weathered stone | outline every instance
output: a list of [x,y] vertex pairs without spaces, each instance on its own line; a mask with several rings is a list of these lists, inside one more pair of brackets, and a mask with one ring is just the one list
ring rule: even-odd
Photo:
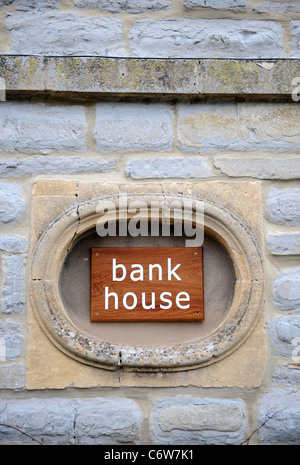
[[25,258],[21,255],[17,255],[15,256],[9,256],[2,260],[2,270],[4,278],[2,297],[2,312],[7,313],[18,313],[22,312],[25,300]]
[[197,57],[208,58],[214,57],[221,58],[268,58],[278,58],[286,56],[282,41],[283,29],[281,25],[272,21],[240,20],[212,19],[199,19],[181,18],[177,20],[167,19],[158,21],[149,19],[142,19],[135,22],[131,30],[130,47],[133,56],[148,57],[199,58]]
[[242,441],[245,432],[246,424],[246,416],[244,403],[239,400],[216,399],[192,398],[177,397],[158,401],[154,407],[151,418],[151,433],[154,444],[236,444]]
[[77,105],[69,106],[63,106],[59,105],[47,106],[42,103],[32,104],[25,102],[3,102],[1,105],[0,122],[0,150],[3,152],[20,152],[29,154],[71,151],[83,151],[86,147],[85,141],[86,131],[85,108]]
[[268,219],[273,222],[280,225],[295,226],[300,226],[300,188],[287,188],[279,189],[275,187],[271,187],[269,191],[268,200],[267,200],[269,211],[267,214]]
[[7,158],[0,159],[0,177],[19,177],[34,176],[38,174],[54,174],[91,173],[103,173],[110,172],[116,169],[116,160],[112,159],[103,159],[71,157],[49,157],[51,156],[42,157],[31,157],[21,159],[15,158],[11,159]]
[[300,130],[297,122],[300,117],[300,107],[296,103],[276,105],[272,103],[228,103],[199,103],[195,104],[187,103],[179,105],[179,138],[180,148],[185,151],[203,152],[246,151],[250,152],[257,151],[287,152],[300,150]]
[[[294,58],[299,58],[300,42],[300,20],[293,20],[295,21],[291,21],[291,32],[292,36],[291,47],[291,57]],[[294,77],[299,77],[299,75],[298,75]]]
[[215,157],[214,160],[215,167],[219,169],[222,174],[234,177],[249,177],[261,179],[276,179],[281,180],[296,179],[300,178],[300,158],[290,158],[284,157],[280,158],[258,157],[254,156],[252,157],[238,157],[234,158],[220,157]]
[[25,204],[22,198],[22,186],[18,184],[0,181],[0,224],[13,223],[20,222],[23,217],[25,210]]
[[258,435],[261,441],[266,444],[277,444],[275,445],[286,444],[295,445],[299,443],[300,429],[300,391],[297,389],[288,388],[284,389],[280,388],[274,388],[262,395],[261,398],[259,407],[258,428]]
[[[22,400],[7,401],[0,407],[0,422],[13,426],[18,425],[24,431],[45,444],[118,444],[126,442],[134,443],[140,439],[141,415],[139,408],[134,402],[127,399],[109,399],[95,398],[91,400],[85,399],[50,398],[44,399],[31,398]],[[0,426],[0,440],[13,444],[27,444],[29,440],[17,431]]]
[[230,9],[228,10],[239,11],[247,9],[247,0],[185,0],[184,5],[188,8],[199,8],[215,9],[219,10],[220,9],[225,10]]
[[21,345],[23,338],[21,326],[17,323],[9,321],[2,321],[0,324],[0,361],[4,361],[6,360],[13,361],[21,355]]
[[15,6],[17,10],[26,11],[30,10],[31,9],[37,10],[50,9],[55,9],[59,8],[60,2],[60,0],[52,0],[54,1],[48,0],[1,0],[0,3],[0,7],[7,5]]
[[74,8],[100,9],[109,11],[113,13],[119,13],[120,11],[124,11],[127,13],[145,13],[153,11],[159,11],[169,9],[171,5],[171,0],[99,0],[75,0]]
[[38,12],[33,14],[29,13],[23,14],[12,14],[6,18],[6,24],[11,42],[9,50],[9,54],[56,55],[79,55],[84,56],[88,55],[115,56],[126,56],[122,35],[122,24],[120,18],[108,17],[83,17],[74,13]]
[[267,237],[268,246],[270,251],[273,255],[300,255],[300,233],[289,233],[287,234],[269,234]]
[[277,308],[281,310],[288,311],[300,311],[300,268],[295,268],[282,272],[278,272],[277,276],[274,282],[274,303]]
[[[24,365],[15,363],[13,364],[0,364],[0,389],[16,389],[25,388],[25,372],[26,370]],[[0,406],[0,416],[1,414],[1,404]]]
[[172,147],[172,140],[173,132],[172,128],[173,114],[168,105],[152,103],[147,105],[135,103],[98,103],[96,110],[95,141],[96,140],[97,151],[104,151],[123,152],[143,150],[144,151],[170,151]]
[[[277,367],[273,377],[273,385],[285,385],[289,386],[298,385],[300,384],[300,366],[295,363],[295,365],[291,365],[287,366]],[[299,356],[300,350],[298,349],[297,348],[298,358]],[[298,346],[300,349],[300,336]]]
[[26,252],[28,247],[28,243],[27,239],[20,236],[14,236],[0,235],[0,250],[10,253],[22,253]]
[[275,353],[277,355],[291,359],[293,356],[293,352],[295,348],[293,344],[293,340],[297,342],[296,338],[300,337],[300,315],[293,315],[291,316],[277,317],[270,322],[269,323],[269,329]]
[[212,169],[209,160],[202,158],[157,158],[153,159],[132,159],[127,162],[125,171],[127,176],[133,179],[170,178],[205,178],[212,175]]
[[263,13],[265,12],[272,13],[276,13],[280,14],[285,13],[300,13],[300,6],[299,2],[289,1],[285,3],[284,2],[264,1],[264,2],[257,5],[253,8],[255,12]]

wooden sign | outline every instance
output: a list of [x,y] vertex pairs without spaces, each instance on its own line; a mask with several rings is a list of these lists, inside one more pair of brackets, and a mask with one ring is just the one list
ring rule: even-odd
[[203,267],[202,248],[182,247],[139,247],[135,248],[121,247],[91,248],[91,322],[124,321],[177,321],[204,320]]

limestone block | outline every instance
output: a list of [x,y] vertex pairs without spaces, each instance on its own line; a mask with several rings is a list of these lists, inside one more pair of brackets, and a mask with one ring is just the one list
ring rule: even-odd
[[274,223],[281,225],[294,226],[300,225],[300,188],[289,188],[279,189],[275,187],[271,187],[269,191],[267,202],[268,207],[267,218]]
[[288,311],[300,311],[300,269],[299,267],[280,272],[279,271],[273,285],[274,287],[274,303],[277,308],[281,310]]
[[181,150],[206,153],[232,151],[260,151],[285,152],[300,150],[300,130],[297,122],[300,117],[300,107],[296,104],[283,104],[279,107],[271,103],[258,104],[246,103],[237,104],[229,102],[230,103],[200,103],[194,104],[184,103],[179,106],[179,143]]
[[47,106],[42,103],[32,104],[25,102],[4,102],[1,104],[0,123],[0,150],[3,152],[20,152],[30,154],[46,154],[51,152],[78,151],[82,151],[86,149],[85,139],[87,127],[86,127],[85,108],[77,105],[69,106],[63,106],[59,105]]
[[20,357],[21,353],[21,346],[23,338],[22,328],[20,324],[10,321],[0,321],[0,361],[4,361],[6,360],[13,361]]
[[205,178],[211,176],[213,173],[209,159],[201,158],[154,158],[152,159],[132,159],[127,162],[125,172],[128,177],[134,179],[177,178]]
[[[0,389],[16,389],[25,388],[25,374],[26,370],[23,363],[10,363],[6,365],[2,364],[0,366]],[[1,412],[1,405],[0,410]]]
[[287,234],[269,234],[267,237],[268,246],[270,251],[272,255],[300,255],[300,233],[289,233]]
[[[46,398],[40,399],[36,398],[22,399],[4,402],[0,407],[0,422],[5,424],[18,425],[29,434],[46,445],[55,444],[110,444],[133,443],[139,440],[141,424],[141,412],[135,402],[128,399],[107,399],[98,397],[91,399]],[[12,444],[30,444],[32,440],[23,436],[20,432],[0,426],[0,441]]]
[[[273,376],[273,385],[277,385],[278,386],[282,385],[291,386],[300,385],[300,368],[299,364],[295,363],[294,365],[284,366],[278,366]],[[298,357],[300,352],[297,348]],[[299,339],[299,347],[300,345],[300,337]]]
[[2,181],[0,181],[0,224],[17,223],[21,221],[23,217],[25,210],[25,204],[22,198],[22,186],[18,184]]
[[215,156],[214,161],[215,167],[219,169],[222,174],[234,177],[249,177],[261,179],[287,180],[300,178],[300,158],[293,158],[283,157],[279,158],[261,157],[223,157]]
[[185,0],[184,5],[188,8],[194,9],[199,8],[215,9],[218,10],[220,9],[225,10],[230,10],[238,12],[243,11],[247,8],[247,0]]
[[192,19],[183,17],[179,19],[166,19],[162,20],[142,19],[135,22],[131,30],[130,45],[131,55],[140,57],[167,58],[213,58],[254,58],[279,58],[285,56],[282,39],[283,29],[280,24],[272,21],[240,20],[214,19]]
[[218,445],[223,444],[239,444],[243,439],[246,427],[246,418],[245,407],[242,401],[238,400],[174,397],[176,398],[169,398],[156,402],[151,415],[151,433],[154,444],[214,444]]
[[0,250],[5,252],[12,253],[23,253],[27,251],[28,247],[28,243],[27,239],[20,236],[0,235]]
[[260,13],[266,13],[264,12],[271,13],[281,14],[286,13],[300,13],[300,6],[299,2],[291,1],[286,2],[264,1],[264,2],[257,4],[259,5],[254,6],[254,11]]
[[173,114],[168,105],[152,103],[147,105],[134,103],[98,103],[96,109],[96,115],[95,136],[97,151],[129,152],[127,151],[170,151],[172,147],[173,129],[172,131]]
[[109,159],[81,157],[71,157],[63,156],[59,157],[51,156],[40,156],[18,159],[20,158],[6,158],[0,159],[0,177],[19,177],[35,176],[41,174],[61,174],[84,173],[106,173],[116,169],[117,163],[115,159]]
[[14,6],[15,6],[17,10],[23,11],[27,11],[31,9],[39,10],[46,9],[55,9],[59,8],[60,2],[60,0],[52,0],[54,1],[48,0],[1,0],[0,3],[0,7],[7,5]]
[[285,388],[274,388],[261,396],[259,410],[258,427],[266,421],[264,425],[259,428],[258,435],[261,441],[266,444],[272,444],[281,445],[279,444],[295,445],[299,444],[300,426],[300,393],[299,389]]
[[12,14],[6,18],[6,24],[11,42],[9,50],[9,54],[46,55],[75,55],[84,56],[88,55],[105,56],[127,56],[124,47],[122,33],[122,24],[120,18],[106,17],[78,16],[78,14],[66,12],[43,12],[31,13],[21,14]]
[[293,20],[295,21],[291,21],[291,31],[292,35],[291,50],[291,57],[294,58],[299,58],[300,40],[300,20]]
[[269,330],[275,353],[277,355],[292,359],[295,347],[293,344],[293,340],[297,342],[296,338],[300,337],[300,315],[293,315],[291,316],[281,316],[274,319],[268,324]]
[[134,14],[137,13],[145,13],[155,11],[168,10],[171,6],[171,0],[99,0],[75,0],[74,8],[98,9],[105,10],[109,11],[113,13],[118,13],[121,11]]
[[20,255],[13,256],[9,256],[2,259],[2,272],[4,277],[3,279],[2,304],[2,313],[18,313],[22,312],[24,306],[25,298],[25,260],[24,256]]

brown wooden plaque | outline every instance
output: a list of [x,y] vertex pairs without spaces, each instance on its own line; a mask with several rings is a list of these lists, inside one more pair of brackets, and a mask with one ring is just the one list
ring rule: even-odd
[[203,265],[203,253],[201,247],[159,247],[155,248],[145,247],[130,248],[126,247],[91,248],[91,322],[124,321],[179,321],[204,320]]

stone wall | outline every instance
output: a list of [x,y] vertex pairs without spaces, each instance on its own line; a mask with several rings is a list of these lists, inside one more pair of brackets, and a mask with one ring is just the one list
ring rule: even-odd
[[[69,90],[55,91],[55,77],[70,87],[70,79],[57,61],[56,73],[41,92],[39,82],[45,83],[42,73],[34,66],[27,66],[20,90],[31,90],[29,95],[15,94],[0,103],[0,398],[0,423],[20,429],[50,444],[240,444],[258,429],[249,444],[298,444],[300,439],[299,361],[300,357],[300,157],[300,104],[280,89],[286,84],[277,77],[261,99],[253,90],[254,80],[237,82],[237,74],[222,75],[223,83],[249,90],[246,99],[237,90],[225,96],[225,88],[197,98],[184,95],[180,87],[172,91],[172,98],[160,97],[158,88],[151,94],[126,98],[126,92],[119,98],[117,91],[86,96],[84,84],[75,98],[69,95]],[[44,335],[34,342],[30,333],[35,324],[32,319],[28,286],[32,236],[31,216],[35,206],[32,191],[37,179],[60,180],[61,191],[51,192],[58,199],[58,208],[64,209],[65,198],[71,196],[64,182],[74,181],[72,196],[78,196],[77,186],[81,182],[134,187],[145,183],[178,191],[192,189],[199,182],[241,183],[258,182],[261,193],[266,278],[265,311],[254,340],[257,360],[252,359],[248,375],[243,360],[245,343],[219,371],[209,373],[208,382],[200,369],[190,377],[185,372],[166,374],[162,372],[131,375],[116,370],[110,378],[96,368],[86,368],[79,362],[60,362],[65,354],[57,354],[57,372],[52,364],[50,382],[46,356],[34,366],[34,353],[39,354]],[[160,0],[122,1],[68,0],[64,1],[0,0],[1,54],[32,56],[30,64],[35,64],[35,55],[52,56],[176,58],[266,59],[255,66],[264,72],[272,72],[272,65],[283,59],[300,59],[300,2],[241,0]],[[0,426],[0,444],[30,443],[31,439],[6,426]],[[23,63],[17,68],[0,70],[7,81],[25,69]],[[80,384],[87,371],[92,381],[89,386]]]

